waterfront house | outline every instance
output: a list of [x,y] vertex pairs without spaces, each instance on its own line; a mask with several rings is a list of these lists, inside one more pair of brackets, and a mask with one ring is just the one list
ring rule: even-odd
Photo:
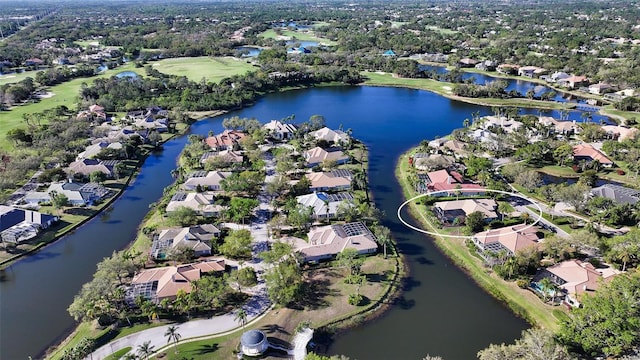
[[553,83],[557,82],[560,80],[566,79],[572,76],[564,72],[558,71],[556,71],[547,78],[546,80]]
[[340,225],[330,225],[311,229],[308,233],[308,243],[296,243],[296,249],[302,256],[303,262],[316,262],[335,258],[339,253],[348,248],[354,248],[360,255],[371,254],[377,252],[378,246],[375,237],[363,222],[354,222]]
[[228,177],[232,174],[231,172],[211,171],[208,172],[204,171],[196,171],[189,175],[183,185],[184,190],[191,190],[191,191],[200,189],[204,191],[207,190],[212,190],[217,191],[221,190],[221,181]]
[[485,61],[481,61],[475,65],[475,68],[480,70],[487,71],[493,71],[495,70],[497,65],[495,61],[489,60],[483,60]]
[[[484,219],[487,223],[497,219],[498,218],[496,201],[492,199],[467,199],[463,200],[449,201],[435,202],[432,209],[442,224],[453,224],[456,219],[464,220],[468,215],[474,212],[478,212],[482,213]],[[461,221],[461,224],[465,221]]]
[[579,76],[573,75],[567,78],[557,80],[556,82],[558,85],[566,87],[571,89],[575,89],[588,84],[588,80],[586,76]]
[[150,115],[143,118],[135,120],[134,124],[137,128],[149,130],[155,130],[159,132],[168,132],[168,118],[156,118]]
[[16,244],[30,239],[36,237],[41,229],[46,229],[58,221],[58,217],[30,210],[0,205],[0,239],[4,242]]
[[574,121],[561,121],[556,119],[552,117],[544,116],[539,116],[539,122],[543,125],[550,127],[552,127],[555,133],[565,136],[570,136],[574,134],[578,134],[581,129],[579,125]]
[[184,192],[180,191],[173,195],[166,208],[166,212],[170,213],[175,211],[182,207],[185,207],[194,210],[199,215],[207,217],[218,216],[224,209],[224,207],[215,203],[216,199],[215,193],[211,192]]
[[82,174],[86,177],[90,176],[91,173],[96,172],[101,172],[109,178],[114,178],[114,167],[120,162],[117,160],[108,160],[86,159],[82,159],[73,162],[64,170],[71,176],[78,174]]
[[30,205],[37,205],[43,203],[51,203],[52,192],[53,193],[66,196],[70,205],[73,206],[83,206],[92,205],[96,202],[105,199],[111,192],[103,186],[95,183],[80,183],[69,181],[65,182],[51,184],[47,190],[43,192],[28,192],[25,194],[24,201]]
[[202,155],[200,159],[201,164],[205,165],[209,162],[213,162],[225,164],[228,166],[235,164],[242,164],[244,161],[244,156],[236,151],[230,150],[222,150],[224,151],[207,152]]
[[518,225],[508,226],[481,232],[473,235],[472,240],[477,249],[478,253],[488,264],[493,265],[498,264],[504,260],[503,256],[513,256],[519,251],[537,245],[541,238],[538,235],[536,228],[526,224],[520,224]]
[[447,169],[453,167],[456,163],[455,158],[451,156],[440,154],[417,153],[413,155],[413,166],[418,170],[435,171],[433,170]]
[[496,71],[499,73],[507,75],[511,75],[516,74],[519,67],[518,65],[510,64],[501,64],[497,66]]
[[84,151],[77,155],[76,160],[81,160],[87,158],[93,158],[97,155],[104,149],[111,149],[117,152],[122,151],[123,147],[122,143],[118,142],[99,141],[97,143],[87,146]]
[[153,302],[159,304],[163,299],[174,300],[179,290],[189,293],[192,291],[192,282],[196,281],[207,274],[221,273],[225,271],[225,264],[224,260],[211,260],[202,262],[175,266],[169,266],[143,270],[135,275],[130,286],[126,292],[125,299],[130,306],[135,305],[135,299],[140,296]]
[[479,61],[469,58],[463,58],[458,61],[458,66],[462,68],[470,68],[475,66]]
[[331,143],[337,144],[341,144],[348,143],[350,139],[349,135],[344,132],[340,130],[333,130],[327,127],[325,127],[316,131],[310,132],[309,136],[317,140],[324,140]]
[[595,83],[597,84],[592,84],[588,86],[588,92],[592,94],[598,95],[602,95],[609,92],[613,92],[614,89],[613,86],[605,83]]
[[531,78],[535,78],[539,77],[548,71],[546,69],[534,66],[524,66],[519,68],[518,68],[517,72],[519,76],[523,76]]
[[465,182],[461,174],[456,171],[450,171],[443,169],[444,170],[433,171],[426,174],[418,174],[418,180],[416,186],[416,190],[422,193],[432,193],[437,192],[431,196],[453,196],[458,194],[465,195],[480,195],[484,194],[484,188],[477,184],[469,183]]
[[616,275],[620,272],[610,267],[602,268],[595,268],[591,263],[573,259],[556,264],[541,271],[536,277],[537,282],[544,278],[548,278],[556,285],[567,304],[573,307],[580,307],[580,301],[583,296],[598,289],[602,283],[610,281]]
[[602,197],[613,200],[617,204],[636,204],[640,199],[640,191],[622,186],[618,185],[610,184],[604,184],[604,185],[594,188],[590,190],[590,195],[595,196]]
[[193,250],[195,257],[211,255],[211,241],[220,236],[220,230],[211,224],[205,224],[188,227],[173,229],[169,229],[163,230],[154,237],[151,249],[151,256],[157,260],[166,260],[169,252],[174,248],[185,247]]
[[351,172],[345,169],[339,169],[328,172],[315,172],[304,175],[311,181],[310,190],[315,191],[341,191],[350,189],[352,180],[353,178]]
[[297,130],[296,125],[288,123],[284,123],[278,120],[272,120],[264,125],[263,124],[263,128],[269,132],[270,136],[277,140],[284,141],[289,140],[293,138]]
[[205,139],[206,144],[213,150],[221,151],[224,150],[232,150],[240,146],[240,141],[248,135],[242,131],[232,130],[224,130],[221,134],[210,136]]
[[339,165],[347,163],[349,161],[349,157],[339,148],[332,148],[324,149],[320,147],[315,147],[305,152],[304,155],[305,160],[308,167],[312,167],[316,166],[321,165],[326,162],[334,162]]
[[602,152],[589,144],[583,143],[585,144],[580,144],[573,147],[574,161],[576,162],[583,161],[583,160],[589,163],[593,161],[597,161],[604,167],[609,168],[613,167],[614,163]]
[[495,116],[485,116],[482,123],[481,127],[487,130],[493,127],[501,128],[507,133],[512,133],[516,131],[523,126],[522,122],[502,116],[501,117]]
[[314,192],[313,193],[296,197],[297,203],[307,207],[311,207],[313,211],[312,215],[314,219],[323,219],[335,218],[337,215],[339,205],[344,203],[344,206],[355,206],[353,196],[347,192],[342,192],[333,194],[329,194],[322,192]]

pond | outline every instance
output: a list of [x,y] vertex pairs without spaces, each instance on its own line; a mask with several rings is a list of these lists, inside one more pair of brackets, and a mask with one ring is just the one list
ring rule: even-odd
[[139,77],[139,76],[136,72],[130,71],[124,71],[115,75],[115,77],[120,78],[130,78],[134,79]]
[[241,46],[234,49],[243,55],[240,56],[243,57],[255,57],[259,55],[263,50],[264,49],[256,47],[248,46]]

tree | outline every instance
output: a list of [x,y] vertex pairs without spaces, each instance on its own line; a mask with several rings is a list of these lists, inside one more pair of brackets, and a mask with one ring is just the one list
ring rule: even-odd
[[95,171],[91,173],[89,178],[91,182],[100,184],[104,183],[105,180],[106,182],[107,175],[100,171]]
[[306,229],[312,221],[313,208],[302,204],[298,204],[294,209],[290,210],[287,216],[287,220],[290,225],[300,230]]
[[478,157],[473,155],[464,159],[464,163],[466,167],[466,174],[471,177],[475,176],[482,171],[489,171],[493,165],[492,161],[486,158]]
[[288,257],[293,254],[293,247],[291,244],[280,241],[275,241],[272,245],[270,250],[261,252],[258,256],[262,259],[268,264],[274,264],[283,259]]
[[169,325],[164,335],[167,339],[167,343],[172,342],[174,343],[174,349],[176,354],[178,353],[177,344],[181,338],[181,334],[178,333],[178,327],[174,325]]
[[541,183],[541,176],[537,171],[533,170],[527,170],[516,175],[514,181],[517,184],[523,187],[530,192],[537,188]]
[[484,215],[480,211],[476,211],[471,213],[467,216],[465,220],[466,230],[468,234],[474,234],[483,230],[485,223]]
[[360,274],[360,270],[362,265],[364,261],[359,256],[358,251],[354,248],[346,248],[338,254],[336,258],[338,265],[347,269],[349,273],[349,276],[356,276]]
[[168,218],[168,223],[172,226],[179,226],[183,227],[192,225],[197,224],[198,216],[197,212],[194,209],[182,206],[167,214]]
[[300,270],[297,263],[292,258],[288,258],[267,270],[264,277],[269,297],[274,304],[280,306],[286,306],[299,300],[304,295],[303,290],[304,281]]
[[579,351],[591,355],[604,355],[608,357],[616,357],[632,349],[640,340],[640,308],[638,304],[638,294],[640,294],[640,272],[618,274],[609,282],[602,284],[597,291],[581,298],[582,307],[574,309],[566,320],[562,322],[559,334],[560,340]]
[[235,314],[234,319],[240,323],[244,332],[244,327],[247,321],[248,314],[247,313],[244,309],[240,309],[235,312]]
[[224,240],[224,243],[219,247],[219,251],[224,255],[234,258],[251,258],[251,250],[252,236],[250,231],[246,229],[240,229],[238,230],[232,230],[229,234]]
[[564,166],[565,162],[573,159],[573,148],[570,144],[566,143],[559,146],[554,150],[553,154],[555,159],[559,164],[560,166]]
[[568,360],[573,358],[568,352],[566,348],[557,343],[552,332],[548,330],[536,328],[534,328],[523,331],[521,339],[517,339],[515,344],[509,345],[502,344],[498,345],[493,344],[481,351],[477,354],[479,360],[511,360],[515,359],[532,360]]
[[233,197],[230,202],[228,212],[232,220],[237,221],[241,221],[243,225],[245,218],[251,215],[254,209],[259,205],[259,201],[256,199]]
[[391,238],[391,234],[390,230],[386,227],[382,226],[377,226],[373,228],[378,244],[382,245],[383,249],[384,258],[386,259],[387,257],[387,245],[391,244],[392,240]]
[[138,345],[137,352],[138,354],[148,360],[150,356],[151,355],[152,355],[154,351],[154,347],[155,346],[151,345],[151,341],[146,341],[142,344]]
[[69,206],[69,200],[67,196],[63,194],[59,193],[55,191],[51,191],[49,194],[51,198],[51,202],[53,207],[57,210],[58,210],[59,215],[63,208]]
[[513,208],[508,202],[502,201],[498,203],[498,209],[497,209],[501,216],[501,221],[504,221],[504,218],[505,214],[509,214],[509,213],[513,212]]

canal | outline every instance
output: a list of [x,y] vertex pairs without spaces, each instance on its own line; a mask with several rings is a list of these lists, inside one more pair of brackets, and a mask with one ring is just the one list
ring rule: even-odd
[[[385,212],[385,225],[390,227],[402,253],[407,259],[410,275],[403,284],[403,295],[383,317],[342,334],[331,345],[330,352],[360,359],[375,359],[386,353],[401,359],[420,359],[427,353],[450,359],[473,359],[477,351],[493,343],[512,342],[528,324],[515,316],[503,305],[481,290],[477,285],[440,253],[429,238],[403,227],[395,217],[396,209],[402,201],[402,193],[394,177],[394,168],[399,155],[422,140],[445,135],[462,125],[462,121],[476,111],[483,115],[492,114],[488,108],[453,101],[425,91],[396,88],[356,87],[331,87],[285,92],[266,96],[250,107],[224,116],[254,117],[263,122],[295,114],[297,121],[303,121],[315,114],[322,114],[331,128],[352,128],[354,136],[362,140],[370,149],[370,183],[377,206]],[[75,324],[66,309],[83,284],[91,279],[97,262],[124,247],[133,240],[138,226],[151,204],[160,197],[164,188],[172,182],[170,172],[176,165],[177,156],[187,140],[185,135],[165,143],[163,151],[151,155],[144,163],[141,173],[119,200],[104,214],[33,256],[20,261],[9,268],[6,281],[0,283],[0,359],[23,359],[40,354],[48,346],[60,339]],[[222,117],[199,121],[192,126],[191,132],[206,135],[209,131],[220,132]]]

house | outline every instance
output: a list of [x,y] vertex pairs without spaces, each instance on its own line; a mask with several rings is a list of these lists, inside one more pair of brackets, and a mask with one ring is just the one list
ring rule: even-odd
[[480,70],[487,71],[494,71],[496,68],[496,62],[491,60],[486,60],[480,62],[475,65],[475,68]]
[[458,61],[458,63],[459,67],[463,68],[467,68],[474,67],[479,61],[469,58],[463,58]]
[[200,171],[196,171],[188,176],[187,180],[184,182],[183,187],[186,190],[195,190],[199,189],[204,190],[214,190],[216,191],[221,190],[221,181],[228,177],[232,174],[231,172],[209,171],[210,172]]
[[154,130],[162,133],[168,131],[168,118],[156,118],[150,115],[140,119],[136,119],[134,123],[135,127],[142,129],[150,130]]
[[545,126],[552,127],[555,132],[562,135],[566,136],[570,136],[574,134],[578,134],[581,129],[579,125],[574,121],[561,121],[553,118],[553,117],[541,116],[539,118],[539,122]]
[[328,172],[315,172],[304,175],[311,181],[310,190],[315,191],[334,191],[347,190],[351,187],[351,183],[353,178],[352,174],[347,170],[343,169],[339,169]]
[[453,167],[456,163],[455,158],[451,156],[440,154],[417,153],[413,155],[413,165],[416,169],[421,170],[433,171],[434,170],[447,169]]
[[601,284],[609,281],[620,272],[609,267],[601,269],[594,267],[591,263],[578,260],[572,259],[554,265],[545,269],[536,277],[538,281],[544,278],[549,278],[558,288],[564,296],[564,301],[569,305],[573,307],[580,307],[580,298],[585,295],[598,289]]
[[448,201],[436,202],[433,206],[433,210],[440,221],[444,224],[453,224],[457,218],[462,220],[474,212],[481,212],[486,222],[490,222],[498,218],[496,201],[492,199],[464,199],[466,200]]
[[50,203],[51,201],[52,193],[60,194],[66,196],[71,206],[82,206],[91,205],[109,196],[110,191],[103,186],[95,183],[80,183],[68,181],[70,182],[55,183],[50,185],[48,189],[44,192],[28,192],[25,194],[24,201],[28,204],[33,205],[37,205],[41,203]]
[[225,130],[220,134],[207,137],[205,141],[206,143],[211,149],[220,151],[225,150],[232,150],[240,145],[240,141],[248,135],[242,131],[232,130]]
[[192,282],[199,280],[204,274],[220,273],[225,271],[225,264],[224,260],[211,260],[202,262],[175,266],[169,266],[143,270],[134,276],[131,285],[126,292],[125,299],[130,306],[135,305],[135,299],[140,296],[153,302],[159,304],[163,299],[174,300],[179,290],[189,293],[192,291]]
[[24,61],[24,66],[29,67],[33,66],[36,67],[37,67],[41,66],[45,64],[45,61],[41,59],[37,58],[30,58]]
[[180,191],[173,195],[166,207],[166,212],[170,213],[175,211],[182,207],[185,207],[193,210],[200,215],[205,217],[218,216],[224,209],[222,205],[215,204],[216,200],[214,193],[208,192],[188,192],[188,193]]
[[203,154],[200,159],[200,163],[204,165],[208,162],[224,163],[229,165],[236,164],[242,164],[244,161],[244,156],[236,151],[230,150],[222,150],[224,151],[208,152]]
[[335,258],[339,253],[348,248],[354,248],[360,255],[375,253],[378,247],[375,237],[363,222],[355,222],[339,225],[330,225],[311,229],[308,233],[308,243],[296,245],[296,249],[302,256],[303,262],[315,262]]
[[196,257],[201,256],[206,256],[211,255],[211,241],[220,236],[220,230],[213,225],[208,224],[194,226],[175,229],[167,229],[162,231],[154,237],[151,249],[151,255],[154,259],[161,260],[166,259],[171,249],[181,247],[185,247],[193,250]]
[[517,72],[519,76],[523,76],[531,78],[538,77],[539,77],[547,71],[546,69],[534,66],[524,66],[519,68],[518,68]]
[[612,86],[608,84],[602,83],[595,83],[597,84],[592,84],[588,86],[588,92],[592,94],[598,95],[602,95],[608,92],[613,92],[614,90]]
[[573,89],[575,89],[585,85],[588,83],[588,79],[584,76],[579,76],[573,75],[567,78],[557,80],[556,83],[561,86],[567,87]]
[[10,207],[11,206],[0,205],[0,239],[5,242],[16,244],[30,239],[36,237],[41,229],[46,229],[58,221],[58,217],[52,215],[44,214],[32,210]]
[[86,159],[82,159],[73,162],[69,165],[65,171],[70,175],[82,174],[87,177],[94,172],[101,172],[110,178],[114,178],[114,168],[120,162],[117,160],[108,160]]
[[296,125],[288,123],[284,123],[280,121],[276,120],[272,120],[264,125],[263,124],[263,128],[269,132],[270,136],[277,140],[281,140],[280,141],[293,139],[297,129]]
[[[493,116],[485,116],[482,123],[482,127],[487,130],[493,127],[502,128],[505,133],[512,133],[516,131],[523,126],[522,122],[502,116],[503,117]],[[480,137],[484,139],[484,136]]]
[[497,66],[496,71],[499,73],[508,75],[512,75],[516,73],[519,68],[519,66],[518,65],[508,64],[501,64]]
[[337,144],[348,143],[350,139],[349,135],[339,130],[333,130],[328,128],[327,126],[316,131],[310,132],[309,136],[318,140],[324,140],[328,142]]
[[553,82],[554,83],[560,81],[558,80],[563,80],[568,78],[571,77],[570,75],[564,72],[558,71],[556,71],[547,78],[548,83],[549,82]]
[[326,219],[335,218],[337,215],[338,209],[341,204],[345,204],[348,206],[354,206],[354,198],[349,192],[342,192],[333,194],[329,194],[322,192],[314,192],[313,193],[296,197],[297,203],[307,207],[311,207],[313,210],[312,218],[319,219]]
[[632,128],[623,126],[615,125],[602,125],[601,128],[603,130],[608,134],[614,139],[616,139],[621,142],[626,140],[635,138],[638,132],[638,128]]
[[90,106],[88,110],[80,111],[77,116],[77,118],[82,119],[91,118],[95,120],[107,121],[107,116],[105,112],[104,108],[98,105],[95,104]]
[[603,167],[610,168],[614,165],[613,161],[609,159],[606,155],[599,150],[590,145],[585,143],[586,144],[580,144],[573,147],[574,161],[578,162],[583,160],[587,162],[598,161]]
[[418,180],[416,186],[416,190],[422,193],[436,193],[431,196],[453,196],[457,194],[472,195],[481,195],[485,193],[484,188],[478,184],[468,183],[464,182],[462,175],[455,171],[448,172],[448,170],[444,170],[433,171],[426,174],[418,174]]
[[316,166],[321,165],[326,162],[334,162],[339,165],[347,163],[349,161],[349,157],[345,154],[344,154],[340,148],[332,148],[324,149],[320,147],[316,147],[308,150],[304,153],[304,157],[308,167],[312,167]]
[[123,149],[123,144],[119,142],[114,142],[110,143],[106,141],[100,141],[100,142],[87,146],[84,151],[79,154],[76,158],[76,160],[80,160],[88,158],[93,158],[97,155],[104,149],[111,149],[115,151],[119,151]]
[[613,200],[616,204],[636,204],[640,199],[640,191],[622,186],[618,185],[610,184],[604,184],[604,185],[594,188],[590,190],[591,195],[594,196],[602,197]]
[[492,265],[500,263],[499,254],[502,253],[506,256],[513,256],[519,251],[537,245],[540,239],[537,233],[537,228],[524,224],[519,224],[481,232],[473,235],[472,240],[477,249],[480,256],[488,263]]
[[451,151],[455,156],[462,155],[466,154],[465,148],[466,144],[465,143],[455,139],[451,140],[446,138],[442,138],[433,140],[428,143],[429,146],[435,149],[439,149],[443,147]]
[[395,57],[398,55],[392,50],[390,49],[386,51],[382,54],[382,56],[389,57]]

